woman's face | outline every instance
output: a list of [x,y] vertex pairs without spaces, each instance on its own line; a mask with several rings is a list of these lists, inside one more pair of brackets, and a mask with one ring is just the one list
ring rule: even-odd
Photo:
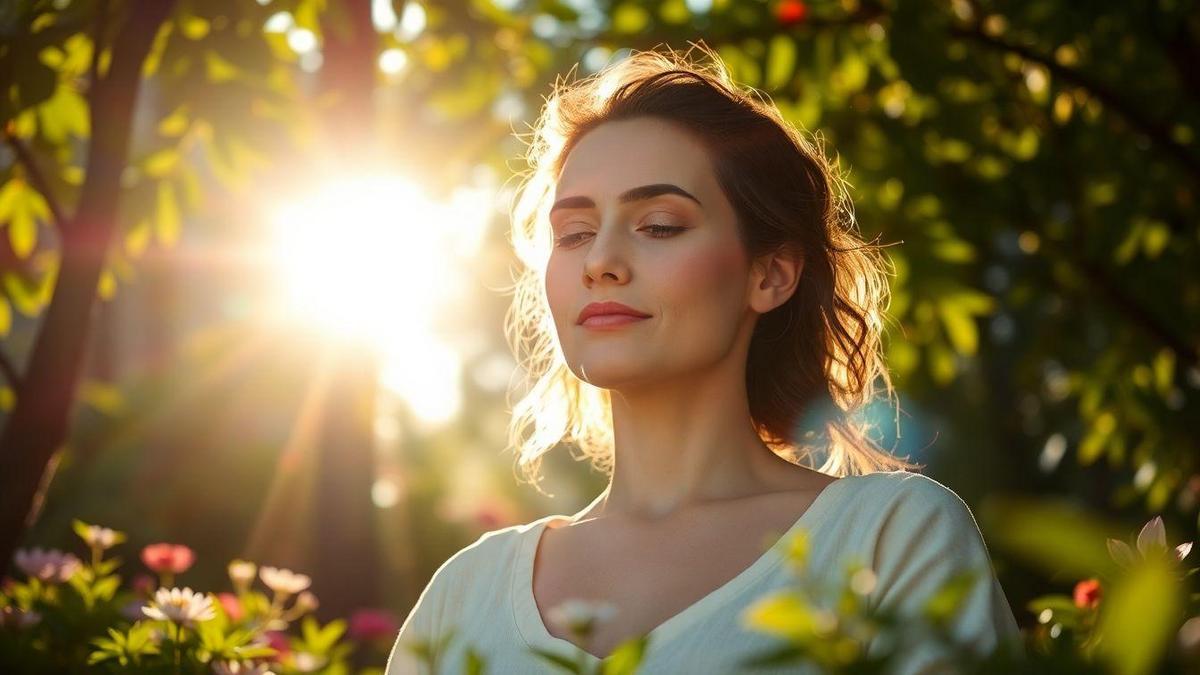
[[[601,388],[619,389],[698,371],[730,357],[742,327],[753,325],[748,303],[752,268],[739,238],[735,213],[718,185],[704,147],[680,128],[652,117],[603,123],[582,137],[567,158],[559,180],[550,217],[554,240],[545,275],[547,297],[565,358],[574,375]],[[580,314],[590,303],[617,302],[648,317],[599,316],[580,323]]]

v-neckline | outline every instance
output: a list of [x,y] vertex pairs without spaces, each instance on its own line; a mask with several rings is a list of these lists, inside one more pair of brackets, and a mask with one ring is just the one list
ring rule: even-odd
[[[787,559],[780,550],[780,544],[805,529],[827,508],[835,486],[860,476],[844,476],[827,484],[792,525],[758,558],[735,576],[659,624],[645,635],[650,639],[650,646],[661,645],[679,634]],[[597,663],[609,658],[597,656],[568,640],[551,634],[541,617],[533,589],[534,561],[543,531],[551,520],[570,518],[557,514],[543,517],[529,524],[516,561],[511,588],[511,602],[518,631],[530,647],[543,647],[570,658],[578,657],[580,652],[587,661]]]

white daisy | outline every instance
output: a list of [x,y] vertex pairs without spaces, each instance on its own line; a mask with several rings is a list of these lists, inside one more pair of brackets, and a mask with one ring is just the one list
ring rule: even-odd
[[306,589],[312,584],[309,576],[295,573],[287,569],[264,566],[259,570],[260,578],[272,590],[285,596],[297,593]]
[[115,530],[95,525],[88,525],[84,531],[83,538],[86,543],[91,547],[95,547],[103,550],[107,550],[119,542],[118,534]]
[[212,598],[206,595],[194,592],[189,588],[180,589],[176,588],[159,588],[153,601],[142,610],[145,615],[153,619],[170,621],[183,625],[190,625],[194,622],[212,619],[215,615]]

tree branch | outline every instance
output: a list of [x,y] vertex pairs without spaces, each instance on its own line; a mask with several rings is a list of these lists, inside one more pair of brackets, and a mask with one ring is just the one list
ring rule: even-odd
[[93,30],[93,49],[91,61],[89,65],[89,81],[93,87],[99,78],[98,65],[104,42],[104,34],[108,18],[109,4],[108,0],[101,0],[97,9]]
[[1196,177],[1200,179],[1200,160],[1172,138],[1167,126],[1149,117],[1106,85],[1078,71],[1061,65],[1046,55],[1035,52],[1032,48],[1018,44],[987,34],[977,25],[951,27],[950,35],[972,41],[995,50],[1012,53],[1043,66],[1055,77],[1084,89],[1108,108],[1120,115],[1130,126],[1143,133],[1160,146],[1174,159]]
[[20,395],[21,384],[22,380],[19,373],[12,362],[5,353],[0,352],[0,369],[11,385],[12,389]]
[[10,128],[6,127],[3,133],[6,141],[14,151],[18,159],[25,168],[30,183],[45,199],[57,226],[60,230],[65,226],[66,216],[58,200],[52,192],[49,184],[28,147]]

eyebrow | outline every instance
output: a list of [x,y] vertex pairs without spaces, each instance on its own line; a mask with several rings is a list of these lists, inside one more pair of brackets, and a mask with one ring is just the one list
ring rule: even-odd
[[[663,183],[646,185],[632,188],[619,195],[618,200],[622,204],[650,199],[665,194],[675,194],[689,199],[702,206],[700,200],[690,193],[676,185]],[[557,201],[551,208],[549,213],[553,214],[556,210],[563,209],[586,208],[595,208],[596,204],[592,199],[586,196],[571,196]]]

